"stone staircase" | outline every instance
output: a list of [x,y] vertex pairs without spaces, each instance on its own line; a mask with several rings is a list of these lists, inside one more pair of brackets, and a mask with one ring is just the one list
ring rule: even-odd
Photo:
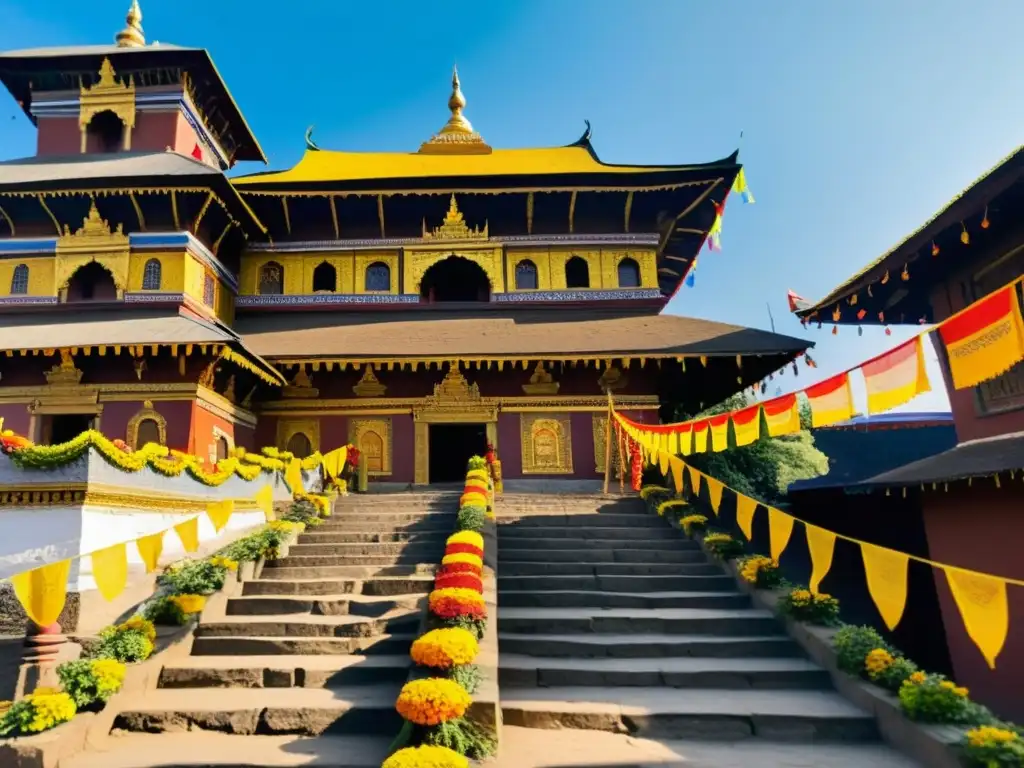
[[208,609],[195,633],[191,654],[167,661],[160,672],[158,688],[135,697],[117,699],[119,710],[103,751],[83,753],[61,768],[176,768],[180,766],[243,766],[328,765],[340,767],[378,768],[402,723],[393,703],[410,670],[409,647],[419,627],[426,594],[454,524],[458,493],[352,496],[335,502],[333,515],[319,527],[302,534],[283,559],[267,563],[258,579],[244,583],[240,594],[227,600],[223,616],[211,616]]
[[[666,522],[648,512],[641,500],[593,497],[507,495],[500,503],[498,581],[501,704],[506,730],[503,750],[517,751],[513,734],[522,727],[538,729],[582,729],[627,734],[679,746],[672,754],[707,753],[706,744],[756,740],[758,760],[744,759],[744,766],[810,766],[825,743],[836,765],[913,766],[880,743],[875,721],[834,692],[827,672],[806,658],[772,614],[753,608],[749,597],[738,590],[733,577]],[[590,765],[620,764],[598,754]],[[718,757],[702,766],[725,765]],[[781,749],[788,756],[773,761]]]

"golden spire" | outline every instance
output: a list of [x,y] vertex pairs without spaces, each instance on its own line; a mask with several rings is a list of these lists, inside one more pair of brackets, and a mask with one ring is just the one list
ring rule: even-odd
[[453,67],[452,84],[452,92],[447,104],[452,116],[436,135],[419,147],[421,153],[445,154],[489,154],[492,150],[473,129],[471,124],[462,112],[466,105],[466,100],[461,90],[457,69]]
[[126,27],[116,35],[116,42],[118,47],[143,47],[146,43],[142,26],[142,13],[139,5],[138,0],[133,0],[126,16]]

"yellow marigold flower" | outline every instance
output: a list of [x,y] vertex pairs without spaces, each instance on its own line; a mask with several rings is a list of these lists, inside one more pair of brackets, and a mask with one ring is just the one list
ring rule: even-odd
[[447,588],[436,589],[429,593],[428,602],[432,604],[436,601],[445,600],[445,599],[458,601],[464,603],[483,605],[485,600],[482,595],[474,589],[457,587],[445,587]]
[[721,533],[712,533],[704,538],[704,543],[709,544],[720,543],[732,541],[733,537],[727,534]]
[[214,566],[224,568],[230,571],[237,571],[238,567],[238,562],[232,559],[222,556],[214,556],[210,561]]
[[38,695],[40,696],[44,696],[56,694],[62,692],[59,688],[48,686],[40,686],[35,688],[30,695],[34,696]]
[[417,725],[432,726],[462,717],[471,703],[470,695],[457,683],[451,680],[439,678],[428,678],[408,682],[402,689],[396,702],[396,709],[403,718]]
[[992,744],[1004,744],[1019,741],[1020,737],[1017,733],[1013,731],[992,726],[981,726],[970,730],[966,734],[967,738],[970,745],[976,747],[982,747]]
[[141,632],[151,643],[155,642],[156,636],[156,631],[153,623],[139,615],[135,615],[127,620],[116,628],[122,631],[133,630]]
[[883,674],[894,662],[894,657],[886,649],[876,648],[869,652],[865,659],[865,668],[869,677],[873,680]]
[[39,693],[38,690],[26,698],[30,700],[33,708],[33,719],[25,726],[25,730],[31,733],[38,733],[51,729],[72,719],[77,712],[77,708],[74,701],[69,694],[63,692],[49,693]]
[[381,768],[469,768],[469,762],[466,757],[446,747],[427,745],[402,749],[396,752],[384,761]]
[[454,666],[469,664],[475,659],[479,651],[477,639],[473,633],[463,628],[454,627],[430,630],[412,643],[410,655],[418,665],[440,669],[449,669]]
[[448,537],[446,544],[467,544],[483,551],[484,545],[484,541],[482,535],[476,531],[464,530],[456,533]]
[[911,674],[907,679],[910,683],[917,684],[922,684],[926,682],[927,678],[927,673],[920,671]]
[[468,553],[457,553],[455,554],[445,555],[442,559],[442,565],[445,565],[457,563],[467,563],[482,568],[482,560],[479,556]]
[[205,597],[201,595],[191,594],[181,594],[172,596],[168,599],[173,603],[185,614],[193,614],[198,613],[204,609],[206,601]]

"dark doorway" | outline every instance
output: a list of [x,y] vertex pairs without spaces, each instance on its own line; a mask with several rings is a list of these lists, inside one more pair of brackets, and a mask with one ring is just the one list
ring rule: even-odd
[[68,283],[66,298],[66,302],[105,301],[113,301],[117,299],[117,289],[113,278],[106,268],[97,262],[91,262],[77,269]]
[[422,279],[420,288],[421,300],[428,303],[445,302],[486,302],[490,300],[490,281],[484,269],[469,259],[453,255],[428,267]]
[[93,416],[88,414],[57,414],[45,418],[42,424],[41,444],[48,445],[55,445],[67,442],[75,438],[82,433],[91,429],[93,422]]
[[431,424],[429,428],[429,480],[430,484],[462,482],[465,478],[468,459],[474,455],[484,455],[487,448],[486,428],[484,424]]

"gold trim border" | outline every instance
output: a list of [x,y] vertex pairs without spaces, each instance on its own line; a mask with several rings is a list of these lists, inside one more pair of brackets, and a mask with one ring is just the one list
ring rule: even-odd
[[[134,511],[163,513],[172,512],[192,514],[205,512],[209,499],[155,493],[145,493],[128,487],[80,483],[76,484],[59,484],[16,485],[0,486],[0,504],[5,509],[15,506],[61,506],[70,504],[109,507]],[[253,498],[234,499],[236,512],[261,511]],[[29,500],[15,498],[28,495]],[[228,499],[215,499],[221,501]]]

